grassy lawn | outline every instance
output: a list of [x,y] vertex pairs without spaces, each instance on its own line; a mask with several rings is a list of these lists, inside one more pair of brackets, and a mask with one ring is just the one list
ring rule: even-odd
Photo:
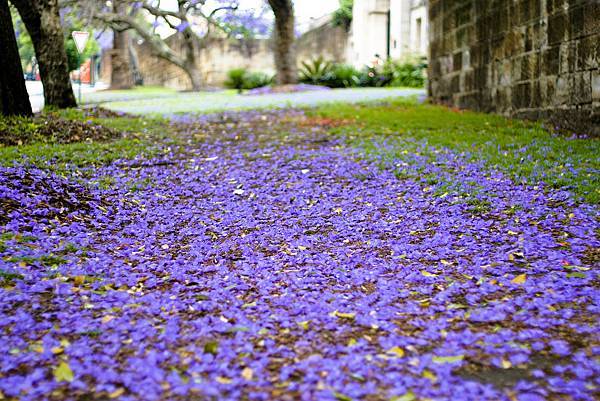
[[140,100],[150,98],[159,98],[174,97],[180,94],[174,89],[156,86],[140,86],[132,89],[124,90],[106,90],[88,93],[84,94],[82,100],[84,104],[96,104],[108,102],[127,101]]
[[106,164],[121,158],[130,159],[155,156],[160,150],[154,145],[161,139],[167,140],[166,122],[157,118],[139,117],[135,118],[127,117],[98,117],[90,116],[78,109],[70,109],[58,112],[60,117],[70,120],[101,125],[124,133],[124,137],[105,142],[87,141],[68,143],[56,143],[52,139],[42,142],[26,143],[19,146],[0,146],[0,165],[7,166],[18,164],[32,164],[38,166],[46,166],[58,171],[66,169],[70,166],[80,167]]
[[352,124],[336,128],[337,132],[347,135],[351,143],[364,149],[373,157],[383,157],[388,160],[408,160],[416,154],[429,158],[433,163],[437,158],[438,153],[450,150],[461,153],[467,161],[483,162],[488,169],[497,169],[511,176],[515,181],[533,185],[543,182],[554,188],[566,189],[590,203],[600,203],[600,141],[596,139],[574,139],[551,135],[538,124],[519,120],[508,119],[500,116],[466,111],[457,111],[435,105],[421,104],[405,99],[378,105],[330,104],[311,112],[322,117],[350,120]]
[[[344,120],[345,124],[332,130],[332,134],[343,134],[353,146],[359,147],[368,155],[386,162],[394,162],[399,178],[410,173],[399,162],[412,163],[415,157],[425,157],[433,163],[438,161],[440,153],[456,152],[467,162],[481,162],[489,171],[498,170],[512,177],[517,182],[535,186],[542,182],[551,187],[569,190],[579,199],[595,204],[600,203],[600,184],[599,180],[600,162],[600,142],[596,139],[572,139],[561,136],[552,136],[538,124],[479,113],[451,110],[443,107],[417,103],[415,99],[404,99],[380,103],[329,103],[307,110],[309,114],[329,119]],[[150,157],[161,152],[158,142],[163,145],[162,150],[179,140],[171,135],[164,119],[152,115],[136,118],[114,116],[106,117],[93,117],[79,110],[67,110],[59,113],[63,118],[97,124],[129,133],[124,137],[108,142],[80,142],[64,144],[50,142],[0,147],[0,165],[7,165],[27,163],[50,166],[60,169],[76,166],[100,165],[122,158]],[[177,98],[163,99],[165,111],[176,104],[188,107],[188,98],[205,96],[214,99],[230,99],[236,95],[226,92],[207,94],[178,94]],[[143,103],[159,104],[159,99],[122,102],[137,111],[143,109]],[[159,92],[165,94],[165,90],[154,88],[144,88],[131,91],[131,96]],[[420,177],[436,184],[439,177]],[[444,187],[438,189],[443,194]],[[214,107],[220,107],[217,101]]]

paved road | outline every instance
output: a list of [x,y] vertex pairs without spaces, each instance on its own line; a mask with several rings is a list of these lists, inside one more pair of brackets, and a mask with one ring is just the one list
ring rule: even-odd
[[[26,86],[29,96],[32,108],[35,113],[41,111],[44,106],[43,87],[41,81],[26,81]],[[94,86],[86,85],[82,85],[82,94],[91,93],[99,90],[106,89],[107,85],[102,83],[98,83]],[[77,97],[78,91],[78,85],[73,83],[73,88]]]
[[358,102],[380,100],[391,98],[415,96],[425,98],[425,91],[421,89],[391,88],[354,88],[346,89],[323,90],[280,94],[252,95],[235,95],[228,92],[177,93],[168,97],[163,96],[159,97],[136,99],[120,99],[102,104],[106,107],[118,111],[142,114],[157,114],[166,115],[185,112],[200,113],[227,110],[288,107],[293,106],[314,106],[325,103],[334,102]]

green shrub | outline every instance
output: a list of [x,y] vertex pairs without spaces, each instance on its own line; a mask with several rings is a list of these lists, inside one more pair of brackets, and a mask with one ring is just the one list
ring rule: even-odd
[[322,81],[325,76],[332,71],[333,67],[333,63],[329,61],[323,60],[325,59],[321,56],[309,62],[302,62],[302,65],[300,69],[300,76],[299,78],[300,82],[310,84],[322,84]]
[[419,59],[409,59],[402,61],[390,61],[386,62],[383,68],[383,73],[388,75],[390,78],[389,86],[393,86],[418,87],[424,87],[426,79],[425,72],[427,66],[426,58],[421,58]]
[[309,62],[303,62],[300,71],[300,82],[321,85],[333,88],[366,87],[400,86],[409,87],[424,87],[426,78],[425,73],[427,65],[425,58],[410,58],[400,61],[388,60],[381,66],[366,66],[360,70],[348,64],[336,64],[326,61],[321,57]]
[[253,72],[249,71],[244,68],[231,69],[227,74],[227,79],[225,82],[225,87],[232,89],[236,89],[240,92],[245,89],[252,89],[270,85],[273,81],[273,77],[261,72]]
[[362,73],[350,64],[336,64],[332,67],[331,71],[324,75],[321,81],[323,85],[334,88],[346,88],[359,86],[363,79]]
[[248,72],[244,77],[244,82],[243,89],[251,89],[258,88],[270,85],[273,83],[273,77],[265,73],[259,72]]
[[236,68],[228,71],[227,75],[227,79],[225,82],[225,87],[232,89],[236,89],[241,92],[244,87],[245,77],[247,73],[246,69],[242,68]]

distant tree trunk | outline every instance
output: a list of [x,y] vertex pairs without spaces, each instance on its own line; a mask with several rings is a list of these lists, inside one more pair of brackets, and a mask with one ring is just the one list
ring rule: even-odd
[[77,104],[72,90],[66,53],[64,45],[64,39],[59,12],[58,0],[10,0],[16,7],[31,37],[34,47],[44,89],[45,105],[61,108],[75,107]]
[[[113,29],[113,48],[111,52],[111,64],[112,68],[110,89],[130,89],[133,85],[133,76],[130,64],[129,49],[129,33],[125,30]],[[113,0],[113,11],[118,14],[126,11],[122,5],[120,0]]]
[[196,61],[197,40],[189,25],[183,32],[185,52],[183,67],[190,79],[193,91],[200,91],[202,87],[202,79],[200,71],[197,66]]
[[129,36],[128,32],[113,30],[113,48],[111,52],[111,64],[112,68],[111,75],[111,80],[110,89],[130,89],[133,85],[133,78],[130,63],[129,50],[128,48]]
[[129,37],[128,47],[131,69],[132,69],[134,85],[143,85],[143,77],[140,70],[139,64],[139,60],[138,55],[133,43],[133,39],[130,34]]
[[[135,31],[152,49],[154,55],[175,65],[185,71],[191,82],[192,90],[197,91],[201,90],[202,86],[202,77],[196,61],[196,51],[198,44],[198,40],[194,33],[189,25],[182,31],[184,42],[184,56],[179,54],[172,49],[157,35],[153,31],[149,30],[130,15],[114,13],[98,13],[94,15],[95,19],[111,26],[126,26]],[[187,1],[179,1],[181,24],[187,23],[185,13]],[[145,7],[150,10],[157,10],[149,5]],[[159,11],[153,11],[152,12],[159,13]]]
[[18,46],[16,40],[10,11],[7,0],[0,0],[0,49],[2,49],[2,66],[0,69],[0,107],[2,115],[19,115],[28,116],[32,114],[31,106],[25,84],[23,71],[18,51]]
[[295,43],[294,18],[294,13],[292,0],[269,0],[269,4],[272,9],[275,16],[274,42],[274,47],[275,63],[277,72],[276,79],[277,83],[281,85],[286,84],[292,84],[297,82],[297,73]]

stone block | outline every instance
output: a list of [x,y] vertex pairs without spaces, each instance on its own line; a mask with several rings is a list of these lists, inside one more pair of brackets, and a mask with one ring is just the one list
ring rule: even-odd
[[576,70],[581,71],[581,70],[596,69],[600,66],[598,58],[600,55],[600,35],[594,35],[592,36],[587,36],[576,42],[576,56],[577,54]]
[[559,58],[560,50],[559,46],[556,46],[545,49],[542,54],[542,73],[546,75],[557,75],[559,72]]
[[571,73],[576,70],[576,60],[577,62],[576,53],[577,49],[576,47],[576,43],[572,42],[566,42],[560,44],[559,67],[559,72],[561,75]]
[[558,44],[564,41],[568,38],[569,28],[569,22],[568,15],[563,12],[554,15],[548,18],[547,35],[548,33],[548,44],[551,45]]
[[462,52],[457,52],[452,55],[452,70],[455,71],[460,71],[462,68]]
[[568,104],[570,95],[570,84],[568,76],[564,75],[565,76],[558,76],[555,82],[555,91],[554,104],[555,106],[559,105]]
[[571,39],[577,39],[584,35],[584,9],[581,5],[577,7],[573,7],[568,10],[569,18],[569,30],[570,28],[569,37]]
[[536,78],[539,76],[539,53],[531,53],[524,55],[521,59],[521,80],[528,80]]
[[[600,71],[596,70],[591,73],[592,98],[594,103],[598,103],[598,107],[600,107]],[[600,113],[600,110],[597,111]]]
[[600,34],[600,2],[596,0],[590,0],[584,4],[583,9],[583,31],[584,35]]
[[580,72],[571,75],[570,92],[570,97],[569,102],[574,105],[586,104],[592,102],[592,91],[591,72]]
[[530,107],[531,101],[531,84],[528,82],[524,82],[518,84],[512,88],[512,104],[515,109],[519,109],[526,108]]
[[568,6],[568,0],[546,0],[546,11],[548,15],[550,15],[559,12],[563,12]]

